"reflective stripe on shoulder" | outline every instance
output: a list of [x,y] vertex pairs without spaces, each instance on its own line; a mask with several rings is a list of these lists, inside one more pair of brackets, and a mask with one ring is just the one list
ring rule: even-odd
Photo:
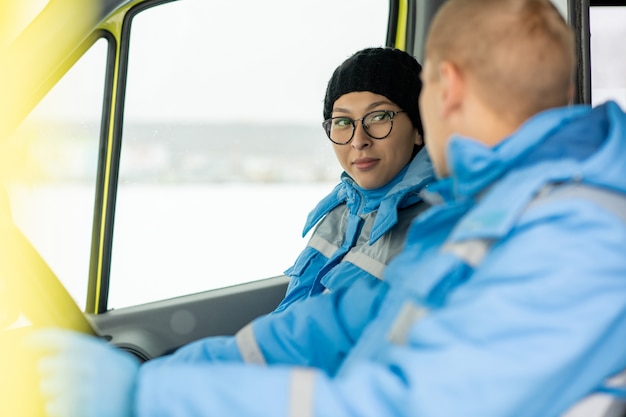
[[488,252],[494,240],[486,239],[472,239],[459,242],[449,242],[444,245],[441,250],[451,252],[458,257],[474,268],[480,264]]
[[382,279],[383,271],[386,265],[383,263],[361,252],[350,252],[345,255],[343,260],[351,263],[372,275],[378,279]]
[[579,198],[594,202],[608,211],[612,213],[626,223],[626,195],[622,193],[605,188],[590,185],[582,183],[565,183],[555,185],[553,184],[546,186],[530,204],[527,208],[530,208],[545,201],[549,201],[570,198]]
[[345,237],[349,214],[346,204],[341,204],[326,214],[324,218],[319,222],[307,244],[310,247],[318,251],[327,258],[331,258],[343,243]]
[[400,312],[394,321],[388,334],[387,335],[388,340],[393,343],[399,345],[406,345],[408,340],[408,334],[413,324],[422,318],[428,313],[427,309],[407,301],[403,306]]
[[236,333],[235,339],[241,355],[244,361],[248,363],[260,364],[265,365],[266,363],[264,356],[259,347],[254,334],[252,323],[249,323]]
[[291,389],[290,398],[289,412],[288,416],[293,417],[313,417],[313,396],[314,382],[316,373],[313,369],[299,368],[295,368],[292,373]]
[[333,254],[338,250],[338,246],[331,243],[325,239],[317,235],[313,235],[309,241],[307,245],[318,251],[327,258],[331,258]]
[[[548,202],[561,200],[571,198],[581,198],[599,205],[623,220],[626,221],[626,195],[619,192],[582,183],[563,183],[561,184],[549,184],[545,186],[534,196],[522,212],[523,213],[537,206]],[[475,268],[481,263],[494,243],[494,239],[483,238],[479,239],[470,239],[459,242],[449,242],[443,245],[442,250],[451,252],[471,266]]]

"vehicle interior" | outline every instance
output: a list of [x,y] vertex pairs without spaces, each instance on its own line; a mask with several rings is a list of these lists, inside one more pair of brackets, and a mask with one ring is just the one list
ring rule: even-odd
[[[167,354],[194,340],[213,335],[231,335],[258,316],[273,311],[285,293],[288,280],[283,274],[307,242],[301,231],[309,211],[336,183],[341,173],[321,128],[324,87],[335,66],[356,50],[369,46],[391,46],[411,52],[421,63],[429,21],[444,0],[322,0],[302,4],[285,0],[221,2],[202,0],[30,0],[0,7],[0,52],[5,63],[0,70],[0,216],[0,325],[2,329],[2,366],[12,378],[0,378],[0,415],[45,415],[32,390],[33,358],[21,353],[20,341],[30,327],[57,326],[97,335],[145,361]],[[558,0],[553,1],[575,30],[577,54],[575,103],[595,104],[612,98],[626,108],[626,26],[626,1]],[[591,398],[567,416],[626,417],[626,407],[609,398]]]

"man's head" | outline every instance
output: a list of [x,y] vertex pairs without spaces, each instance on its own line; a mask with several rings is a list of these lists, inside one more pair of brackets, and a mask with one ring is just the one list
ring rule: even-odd
[[573,90],[572,81],[575,57],[572,32],[556,8],[547,0],[448,0],[440,9],[432,23],[426,43],[423,77],[424,89],[420,102],[426,133],[426,144],[439,175],[449,175],[445,156],[445,148],[450,135],[454,133],[471,137],[490,146],[495,145],[515,130],[526,120],[540,111],[569,104]]

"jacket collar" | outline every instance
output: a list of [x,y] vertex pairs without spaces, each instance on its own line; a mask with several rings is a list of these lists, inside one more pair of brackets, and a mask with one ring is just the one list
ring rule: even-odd
[[[412,160],[392,181],[393,185],[380,201],[376,217],[370,237],[370,243],[373,243],[398,222],[397,209],[414,204],[421,199],[417,194],[424,186],[433,181],[434,175],[431,162],[424,147]],[[358,206],[363,196],[358,190],[353,180],[344,172],[341,183],[336,186],[331,193],[321,200],[315,208],[309,214],[302,235],[305,236],[326,214],[339,205],[345,202],[351,204],[351,200]]]

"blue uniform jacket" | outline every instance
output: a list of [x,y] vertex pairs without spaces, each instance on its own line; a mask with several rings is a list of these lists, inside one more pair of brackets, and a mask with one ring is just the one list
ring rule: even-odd
[[[626,194],[626,115],[612,102],[592,110],[584,106],[549,110],[534,117],[498,146],[490,149],[468,138],[453,137],[447,149],[452,176],[435,184],[431,191],[440,202],[417,219],[410,229],[405,249],[387,266],[382,288],[373,289],[363,280],[345,289],[307,299],[280,313],[257,319],[253,330],[263,342],[258,347],[263,356],[272,358],[273,365],[246,365],[234,363],[170,363],[159,359],[142,366],[137,384],[137,416],[334,416],[411,416],[556,417],[577,401],[600,388],[606,378],[626,367],[626,224],[621,217],[590,200],[574,196],[532,205],[533,197],[549,183],[576,181]],[[304,352],[312,353],[311,367],[292,366]],[[353,314],[355,305],[368,307],[362,314]]]
[[359,280],[369,280],[373,286],[382,278],[382,271],[392,257],[398,254],[403,246],[410,222],[427,207],[421,200],[418,193],[434,179],[434,173],[426,149],[422,149],[415,157],[390,183],[378,190],[363,190],[344,171],[341,183],[310,212],[302,236],[318,225],[307,246],[299,256],[294,265],[285,272],[291,279],[286,296],[275,311],[281,311],[294,302],[324,291],[335,291],[350,285]]

